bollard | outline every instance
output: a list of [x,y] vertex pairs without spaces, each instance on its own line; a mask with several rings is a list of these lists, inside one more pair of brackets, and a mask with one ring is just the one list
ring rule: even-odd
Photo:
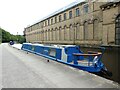
[[46,61],[49,62],[49,60]]

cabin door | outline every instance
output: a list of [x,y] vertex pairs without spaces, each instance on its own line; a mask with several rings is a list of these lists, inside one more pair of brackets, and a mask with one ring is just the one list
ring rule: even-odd
[[120,45],[120,14],[119,14],[116,19],[115,28],[116,32],[115,30],[115,43],[116,45]]

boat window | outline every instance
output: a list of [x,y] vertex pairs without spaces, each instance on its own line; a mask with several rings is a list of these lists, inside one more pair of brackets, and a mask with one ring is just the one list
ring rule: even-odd
[[32,51],[36,50],[35,49],[34,45],[33,47],[32,45]]
[[52,48],[51,47],[49,54],[51,56],[56,57],[56,50]]

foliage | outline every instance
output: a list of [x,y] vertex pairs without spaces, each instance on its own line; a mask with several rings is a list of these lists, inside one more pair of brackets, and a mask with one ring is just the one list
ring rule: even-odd
[[17,41],[22,44],[24,42],[26,42],[25,37],[22,35],[16,35]]
[[15,35],[11,34],[8,32],[0,28],[0,42],[5,43],[6,42],[10,42],[12,40],[18,42],[16,43],[21,43],[25,42],[25,37],[22,35]]
[[2,41],[2,32],[0,28],[0,44]]

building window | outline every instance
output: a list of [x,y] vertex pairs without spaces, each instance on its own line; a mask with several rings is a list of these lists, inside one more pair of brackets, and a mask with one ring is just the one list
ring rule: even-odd
[[73,18],[72,17],[72,11],[70,11],[69,14],[69,19]]
[[47,26],[47,22],[45,20],[45,26]]
[[50,25],[50,20],[48,20],[48,25]]
[[51,30],[51,41],[53,41],[53,27]]
[[62,33],[61,29],[62,31],[61,25],[59,28],[59,40],[61,40]]
[[57,23],[57,17],[55,17],[55,23]]
[[56,26],[55,31],[55,40],[59,40],[59,31]]
[[84,24],[84,39],[87,40],[88,38],[88,24],[87,20]]
[[59,17],[59,22],[61,22],[61,14]]
[[88,7],[89,9],[88,5],[89,4],[85,5],[84,6],[84,12],[87,13],[88,13]]
[[76,38],[75,39],[79,40],[80,38],[81,33],[80,32],[80,25],[78,23],[76,26],[76,36],[75,34]]
[[45,21],[43,23],[44,25],[42,26],[46,26]]
[[51,24],[53,24],[53,19],[51,19]]
[[64,20],[66,20],[66,13],[64,13]]
[[53,32],[53,41],[57,40],[56,39],[56,29],[54,29]]
[[50,40],[50,29],[48,29],[48,40]]
[[76,16],[79,16],[80,15],[80,11],[78,7],[76,10]]
[[45,30],[45,41],[47,41],[47,30]]
[[99,32],[98,23],[99,25],[98,20],[95,19],[93,23],[93,38],[96,40],[100,39],[99,38]]
[[70,40],[74,40],[74,31],[71,23],[69,30],[71,31],[69,31],[70,33]]
[[64,29],[64,40],[67,40],[67,26],[65,24]]

